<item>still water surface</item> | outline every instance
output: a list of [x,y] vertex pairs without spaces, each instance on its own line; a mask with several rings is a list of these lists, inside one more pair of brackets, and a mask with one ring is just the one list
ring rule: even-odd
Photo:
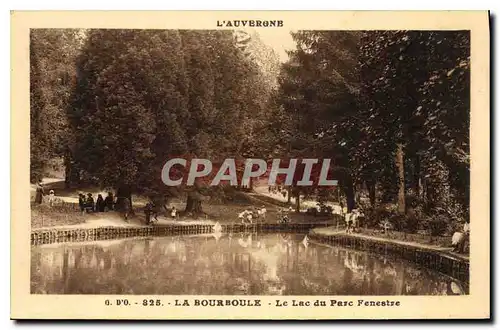
[[439,295],[466,294],[467,290],[462,284],[446,276],[401,260],[396,260],[386,256],[342,248],[319,245],[304,240],[305,235],[281,234],[248,234],[188,236],[131,239],[82,243],[67,243],[32,247],[31,266],[31,292],[37,294],[160,294],[183,295]]

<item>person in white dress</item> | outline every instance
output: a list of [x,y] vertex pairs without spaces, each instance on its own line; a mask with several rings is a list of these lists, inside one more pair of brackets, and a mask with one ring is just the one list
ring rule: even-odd
[[470,230],[470,224],[468,220],[465,222],[461,231],[458,231],[453,234],[452,239],[453,252],[464,253],[465,247],[467,242],[468,242]]

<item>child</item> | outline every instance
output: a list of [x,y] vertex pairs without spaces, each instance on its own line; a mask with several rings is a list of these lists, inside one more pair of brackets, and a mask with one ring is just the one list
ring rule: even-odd
[[50,206],[52,207],[55,201],[55,195],[54,190],[50,190],[49,192],[48,201]]
[[176,219],[177,215],[177,211],[174,205],[171,210],[171,217],[174,219]]

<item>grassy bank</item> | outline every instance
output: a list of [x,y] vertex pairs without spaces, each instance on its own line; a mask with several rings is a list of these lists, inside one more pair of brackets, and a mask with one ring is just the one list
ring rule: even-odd
[[[393,231],[385,233],[371,229],[362,229],[358,232],[353,234],[345,234],[344,230],[333,227],[327,227],[325,228],[317,228],[313,230],[313,233],[326,236],[333,235],[346,235],[376,240],[377,241],[390,242],[398,244],[419,247],[428,248],[440,251],[444,251],[450,253],[452,249],[451,244],[451,237],[445,236],[434,236],[419,234],[412,234],[401,232]],[[464,257],[468,257],[468,253],[464,254],[452,253]]]

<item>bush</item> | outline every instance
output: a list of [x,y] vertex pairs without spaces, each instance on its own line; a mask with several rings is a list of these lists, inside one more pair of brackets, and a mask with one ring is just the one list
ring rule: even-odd
[[364,221],[361,223],[365,224],[368,228],[379,228],[379,225],[385,221],[390,219],[394,214],[392,211],[388,210],[384,207],[383,206],[379,206],[379,207],[367,209],[363,210],[364,216],[365,214]]
[[404,220],[404,231],[408,233],[415,233],[417,232],[422,221],[421,222],[422,218],[419,215],[414,209],[410,209],[407,214]]
[[440,236],[445,234],[448,228],[449,218],[444,215],[440,214],[435,216],[428,221],[428,229],[429,229],[432,236]]
[[397,214],[392,214],[390,218],[388,219],[395,231],[403,231],[406,226],[406,219],[405,215]]

